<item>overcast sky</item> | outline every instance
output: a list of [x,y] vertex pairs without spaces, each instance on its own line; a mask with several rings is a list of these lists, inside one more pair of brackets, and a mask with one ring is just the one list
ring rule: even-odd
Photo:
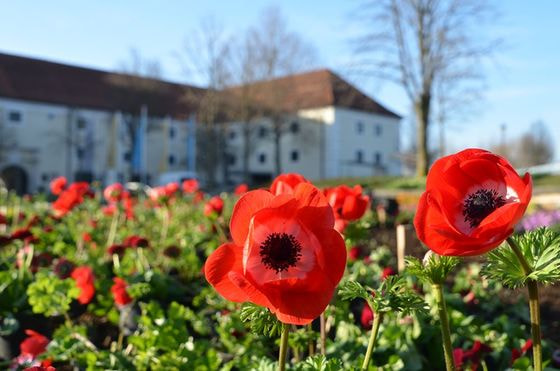
[[[160,60],[166,79],[184,81],[188,78],[181,71],[173,53],[179,49],[188,33],[197,27],[202,19],[212,15],[232,33],[243,31],[246,27],[257,22],[261,9],[274,4],[281,9],[290,27],[316,46],[319,53],[320,65],[335,70],[351,80],[360,88],[389,108],[405,116],[410,113],[409,104],[403,92],[397,87],[377,81],[358,81],[347,71],[353,55],[348,41],[362,31],[363,25],[356,22],[353,16],[358,1],[324,0],[243,1],[188,1],[174,0],[158,1],[122,0],[74,1],[67,0],[39,1],[20,0],[2,3],[2,20],[0,24],[0,52],[42,58],[54,61],[102,69],[117,70],[120,61],[127,59],[131,48],[136,48],[144,57]],[[487,76],[485,98],[479,105],[475,115],[451,125],[447,135],[452,150],[473,146],[486,146],[500,139],[500,124],[507,124],[507,137],[513,137],[528,129],[532,122],[541,120],[546,123],[557,145],[560,144],[560,37],[560,1],[548,0],[533,2],[512,0],[500,3],[502,16],[491,31],[493,35],[506,38],[506,47],[495,57],[492,65],[486,71]],[[409,120],[404,119],[403,124],[405,131],[410,130]],[[560,149],[555,158],[560,159]]]

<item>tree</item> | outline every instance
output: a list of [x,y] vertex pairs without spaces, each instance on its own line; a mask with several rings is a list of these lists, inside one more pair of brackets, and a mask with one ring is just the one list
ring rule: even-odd
[[496,45],[495,41],[485,42],[475,30],[491,13],[484,0],[375,0],[365,2],[359,11],[363,19],[375,28],[358,40],[356,51],[358,55],[362,57],[361,64],[369,73],[400,85],[404,90],[413,107],[416,119],[417,135],[416,174],[421,176],[426,174],[429,166],[428,145],[428,129],[430,125],[434,102],[435,87],[439,86],[440,98],[451,102],[450,97],[454,94],[460,94],[461,88],[481,78],[480,61],[490,53]]
[[537,121],[531,125],[530,129],[519,138],[517,147],[515,158],[516,165],[522,167],[545,164],[551,161],[554,157],[554,143],[552,139],[552,136],[543,121]]

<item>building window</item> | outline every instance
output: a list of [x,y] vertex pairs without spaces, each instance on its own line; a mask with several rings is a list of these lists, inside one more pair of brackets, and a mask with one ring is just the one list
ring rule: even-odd
[[44,182],[46,182],[49,178],[48,174],[44,173],[41,176],[41,180]]
[[18,123],[22,121],[22,113],[19,111],[9,111],[8,115],[8,119],[9,121],[14,123]]
[[128,151],[124,153],[123,157],[125,162],[130,162],[132,157],[130,151]]
[[290,126],[290,130],[292,134],[297,134],[299,131],[299,123],[297,121],[293,121]]
[[377,136],[381,136],[382,132],[382,126],[380,124],[376,124],[378,125],[375,125],[375,135]]
[[228,154],[227,157],[227,162],[229,166],[234,166],[236,163],[236,156],[232,154]]
[[83,159],[85,154],[85,150],[82,148],[77,148],[77,158],[81,160],[82,159]]
[[357,150],[356,153],[356,162],[358,163],[362,163],[363,161],[363,151],[361,150]]
[[229,133],[229,138],[230,140],[234,140],[236,137],[237,133],[235,131],[231,130]]
[[263,126],[261,126],[260,125],[258,134],[259,138],[263,138],[267,136],[267,128]]
[[294,162],[298,162],[299,160],[299,152],[300,151],[295,150],[291,151],[291,161]]
[[77,120],[77,128],[79,129],[83,129],[85,128],[87,124],[87,120],[84,118],[83,117],[79,117]]
[[266,163],[266,155],[265,153],[261,153],[258,158],[259,162],[259,163],[263,164]]
[[175,163],[175,156],[173,155],[169,155],[168,160],[169,165],[174,165]]
[[175,128],[171,127],[169,129],[169,138],[172,139],[175,137]]
[[364,126],[363,122],[359,121],[356,124],[356,132],[359,134],[363,133],[364,130]]
[[381,165],[382,158],[382,154],[379,152],[375,152],[374,157],[374,163],[377,165]]

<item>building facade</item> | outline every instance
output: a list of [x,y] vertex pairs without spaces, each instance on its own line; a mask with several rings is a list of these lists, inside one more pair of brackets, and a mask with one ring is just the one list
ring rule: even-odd
[[[197,98],[204,94],[205,89],[162,81],[71,66],[28,58],[0,54],[0,177],[9,187],[21,193],[47,190],[50,180],[61,175],[73,180],[99,181],[104,184],[134,180],[154,185],[162,174],[185,171],[198,174],[204,184],[203,158],[209,149],[221,151],[223,160],[216,168],[216,178],[223,187],[247,180],[257,185],[273,178],[277,172],[297,172],[313,180],[328,178],[399,174],[399,116],[388,110],[330,71],[321,70],[258,83],[251,87],[253,101],[267,108],[262,112],[283,113],[273,120],[265,114],[252,118],[249,126],[232,117],[219,124],[224,137],[219,148],[209,148],[203,143],[197,143],[197,131],[203,123],[197,123]],[[238,87],[225,90],[223,94],[237,98]],[[248,159],[247,179],[244,168],[246,154]],[[244,135],[248,127],[251,135]],[[275,161],[278,153],[281,161]]]

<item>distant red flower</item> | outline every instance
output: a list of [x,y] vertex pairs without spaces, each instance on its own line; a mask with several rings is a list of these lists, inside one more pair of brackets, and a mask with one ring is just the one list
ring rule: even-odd
[[247,184],[243,183],[241,184],[240,184],[235,188],[234,193],[235,195],[240,196],[248,192],[249,188]]
[[294,188],[292,194],[275,195],[265,190],[250,191],[241,197],[234,208],[229,228],[234,242],[222,245],[210,255],[204,266],[205,278],[227,300],[237,302],[251,302],[268,308],[281,322],[300,325],[308,324],[322,313],[332,298],[336,286],[342,277],[346,264],[346,249],[341,235],[333,229],[334,217],[332,210],[322,193],[311,184],[301,183]]
[[52,255],[50,253],[46,252],[42,252],[37,255],[35,255],[32,259],[30,268],[33,273],[37,272],[39,268],[44,267],[50,267],[52,263],[53,259]]
[[350,261],[355,261],[360,258],[361,254],[361,248],[358,246],[354,246],[349,250],[348,257]]
[[119,202],[122,198],[123,192],[124,192],[124,188],[122,184],[120,183],[115,183],[108,186],[104,189],[103,195],[106,201],[110,203],[115,203]]
[[123,244],[113,244],[107,248],[107,253],[110,255],[116,254],[117,255],[121,258],[123,257],[125,252],[128,247],[129,246],[127,246]]
[[12,233],[10,238],[13,240],[25,240],[25,239],[33,236],[29,228],[21,228],[16,230]]
[[207,216],[216,215],[218,216],[222,214],[224,203],[223,199],[219,196],[214,196],[209,201],[208,200],[204,206],[204,215]]
[[65,258],[59,258],[53,269],[54,272],[59,278],[64,279],[69,278],[75,267],[75,266],[72,262]]
[[86,232],[83,232],[82,235],[82,240],[85,242],[91,242],[92,240],[92,238],[90,234]]
[[78,183],[73,183],[59,195],[58,199],[51,205],[54,211],[56,216],[61,217],[65,215],[75,207],[83,202],[84,198],[90,194],[89,185],[85,182],[76,182]]
[[453,353],[454,363],[456,368],[460,370],[466,363],[470,363],[470,371],[476,371],[480,366],[482,357],[484,353],[488,353],[492,352],[492,348],[489,346],[476,340],[471,348],[472,349],[464,350],[462,348],[458,348],[454,349]]
[[50,183],[50,187],[51,193],[55,195],[59,195],[66,187],[67,183],[67,179],[63,176],[59,176],[51,181]]
[[10,236],[2,235],[0,235],[0,247],[4,246],[11,242],[11,240]]
[[525,354],[528,350],[532,348],[533,342],[532,344],[532,339],[528,339],[520,349],[514,348],[512,351],[511,358],[511,362],[512,364],[519,358]]
[[374,314],[371,308],[366,301],[365,303],[364,301],[364,305],[362,309],[360,318],[360,322],[363,328],[367,330],[371,329],[374,317]]
[[388,278],[390,276],[397,275],[397,272],[391,267],[385,267],[382,272],[381,275],[381,279],[384,280]]
[[196,203],[197,203],[203,200],[204,198],[204,192],[200,191],[196,191],[193,198],[193,202]]
[[122,201],[122,205],[124,209],[125,215],[128,220],[134,219],[134,211],[135,199],[132,197],[128,191],[124,191],[123,194]]
[[7,225],[7,219],[5,215],[1,213],[0,214],[0,225]]
[[194,193],[198,191],[199,189],[199,184],[198,180],[194,179],[187,179],[182,182],[182,188],[184,193]]
[[127,285],[126,281],[118,277],[113,278],[114,283],[111,288],[112,293],[116,304],[121,306],[126,305],[133,301],[133,300],[128,294],[126,290],[128,285]]
[[25,368],[23,371],[56,371],[56,369],[52,366],[48,366],[41,365],[37,366],[33,366]]
[[275,195],[283,194],[285,193],[292,194],[294,191],[296,186],[301,183],[309,183],[309,181],[299,174],[295,173],[284,173],[286,174],[281,174],[275,178],[270,188],[270,192]]
[[528,172],[522,179],[507,160],[502,157],[481,149],[468,149],[455,154],[441,158],[434,163],[427,176],[426,189],[420,199],[414,221],[418,238],[432,250],[440,255],[457,256],[469,256],[482,254],[498,246],[513,233],[514,227],[522,217],[531,198],[532,188],[532,181]]
[[164,255],[170,258],[175,258],[179,257],[181,253],[181,249],[177,246],[173,245],[169,246],[163,251],[163,253]]
[[106,216],[113,216],[116,212],[118,208],[117,204],[111,203],[111,204],[103,206],[101,209],[102,213]]
[[45,352],[48,344],[49,344],[49,339],[46,337],[30,329],[26,329],[25,333],[29,336],[20,343],[20,351],[22,355],[29,355],[34,358],[41,354]]
[[176,182],[172,182],[167,184],[166,183],[165,188],[166,192],[169,197],[173,196],[175,193],[179,191],[180,187],[178,183]]
[[359,184],[351,188],[345,185],[341,185],[327,190],[326,195],[329,203],[333,208],[337,217],[349,221],[360,219],[365,213],[369,205],[369,197],[362,195],[362,188]]
[[146,238],[139,236],[135,235],[127,237],[123,242],[123,245],[129,247],[138,247],[142,248],[149,247],[149,242]]
[[80,294],[77,300],[82,304],[87,304],[91,301],[94,296],[95,292],[95,288],[94,283],[95,277],[91,268],[87,266],[81,266],[76,268],[72,271],[71,276],[75,281],[77,286],[80,290]]

